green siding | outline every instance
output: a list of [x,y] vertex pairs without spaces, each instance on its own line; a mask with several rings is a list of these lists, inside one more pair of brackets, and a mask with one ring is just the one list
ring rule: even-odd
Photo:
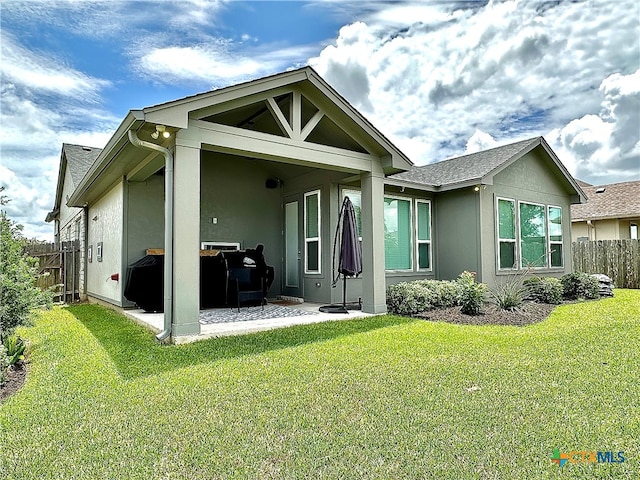
[[480,241],[478,229],[478,194],[470,187],[462,190],[440,194],[434,200],[434,234],[436,241],[434,248],[434,264],[437,279],[448,280],[457,278],[461,272],[465,270],[479,272],[479,255]]
[[494,176],[493,185],[488,185],[479,192],[482,207],[481,211],[482,251],[482,280],[492,285],[501,282],[505,274],[497,274],[496,250],[497,246],[497,235],[495,213],[496,197],[507,198],[525,202],[557,206],[562,207],[562,233],[564,240],[564,267],[560,271],[556,268],[549,270],[535,270],[533,274],[558,276],[571,271],[571,231],[569,215],[570,209],[570,195],[568,182],[550,159],[538,148],[528,153]]
[[[240,242],[242,249],[253,248],[260,242],[265,246],[265,257],[267,264],[275,266],[276,274],[269,296],[280,294],[281,277],[282,239],[282,207],[280,189],[266,189],[265,184],[266,179],[272,176],[267,163],[259,161],[209,152],[203,152],[201,166],[201,192],[200,241]],[[217,219],[217,223],[212,223],[211,218]]]

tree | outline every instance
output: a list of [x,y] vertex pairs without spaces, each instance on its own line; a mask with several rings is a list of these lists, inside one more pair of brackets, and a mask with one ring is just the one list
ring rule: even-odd
[[[37,268],[38,260],[23,254],[23,243],[22,226],[9,219],[6,213],[3,209],[0,213],[0,340],[3,340],[12,333],[17,326],[25,324],[29,319],[35,307],[51,304],[51,293],[42,291],[36,287]],[[5,205],[10,200],[5,196],[0,194],[0,205]],[[4,187],[0,187],[0,192],[4,191]]]

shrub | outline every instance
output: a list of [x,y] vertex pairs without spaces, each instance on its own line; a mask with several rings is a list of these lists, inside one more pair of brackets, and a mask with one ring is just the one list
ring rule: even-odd
[[536,302],[542,303],[555,304],[561,303],[563,294],[563,287],[562,283],[559,279],[552,277],[532,277],[524,280],[524,285],[528,294],[529,298]]
[[8,359],[8,365],[10,366],[16,364],[24,359],[24,353],[26,346],[21,338],[15,335],[7,337],[3,345],[6,351],[6,355]]
[[413,282],[402,282],[388,287],[387,292],[387,303],[389,311],[392,313],[405,316],[410,316],[417,313],[431,308],[427,295],[426,290],[419,287]]
[[506,281],[490,290],[491,297],[492,297],[496,306],[503,310],[513,310],[520,306],[523,302],[524,296],[526,291],[519,279],[511,279],[513,280]]
[[599,298],[599,281],[594,277],[582,272],[575,272],[564,275],[561,279],[563,290],[563,297],[570,299],[592,299]]
[[487,289],[487,285],[483,283],[479,283],[475,282],[475,273],[466,271],[463,271],[456,281],[459,289],[459,303],[461,306],[462,313],[469,315],[478,315],[480,312],[484,303],[484,299]]
[[6,372],[9,365],[8,360],[8,359],[5,348],[1,343],[0,345],[0,385],[2,385],[6,380]]
[[386,295],[389,312],[395,314],[400,315],[409,316],[435,308],[448,307],[454,306],[458,304],[459,292],[459,288],[456,282],[430,280],[418,280],[416,281],[399,283],[388,287]]
[[[4,211],[0,211],[0,341],[7,337],[17,326],[25,323],[29,318],[34,308],[44,305],[51,304],[52,297],[50,292],[44,292],[36,287],[37,267],[37,260],[23,255],[23,244],[22,227],[9,219]],[[6,197],[0,196],[0,204],[6,204]]]
[[429,291],[429,297],[432,307],[437,308],[445,308],[454,306],[458,304],[459,292],[459,288],[456,282],[433,280],[421,280],[414,282],[421,287]]

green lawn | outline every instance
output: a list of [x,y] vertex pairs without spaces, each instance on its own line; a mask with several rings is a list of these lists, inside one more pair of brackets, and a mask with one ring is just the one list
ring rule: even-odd
[[[386,316],[296,327],[244,336],[209,340],[182,346],[156,345],[152,334],[103,307],[84,305],[44,312],[33,326],[20,332],[30,343],[30,370],[26,386],[0,406],[0,471],[5,479],[138,479],[317,478],[356,479],[433,478],[437,479],[640,478],[640,291],[616,290],[616,298],[558,307],[545,322],[527,327],[458,326]],[[561,469],[550,461],[553,451],[623,451],[626,463],[567,464]]]

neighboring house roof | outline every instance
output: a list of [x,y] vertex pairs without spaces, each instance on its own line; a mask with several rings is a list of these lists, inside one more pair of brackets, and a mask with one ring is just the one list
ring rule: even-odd
[[614,218],[623,218],[640,217],[640,180],[596,186],[586,186],[582,188],[588,196],[588,201],[583,204],[571,206],[571,217],[574,222],[579,221]]
[[80,183],[95,161],[103,149],[72,144],[63,143],[60,162],[58,182],[57,187],[54,207],[52,211],[47,214],[46,222],[50,222],[56,218],[60,210],[64,185],[64,177],[68,168],[73,186],[73,190],[67,193],[70,195]]
[[452,190],[478,184],[492,184],[495,175],[535,148],[539,147],[543,149],[579,197],[580,202],[585,200],[585,195],[577,181],[572,177],[546,142],[543,137],[536,137],[514,143],[462,156],[427,165],[414,167],[407,171],[387,177],[395,181],[417,185],[433,186],[435,191],[441,191]]
[[72,144],[68,144],[64,143],[62,148],[63,154],[66,158],[67,164],[74,186],[74,188],[77,187],[82,179],[88,171],[102,150],[103,149]]

